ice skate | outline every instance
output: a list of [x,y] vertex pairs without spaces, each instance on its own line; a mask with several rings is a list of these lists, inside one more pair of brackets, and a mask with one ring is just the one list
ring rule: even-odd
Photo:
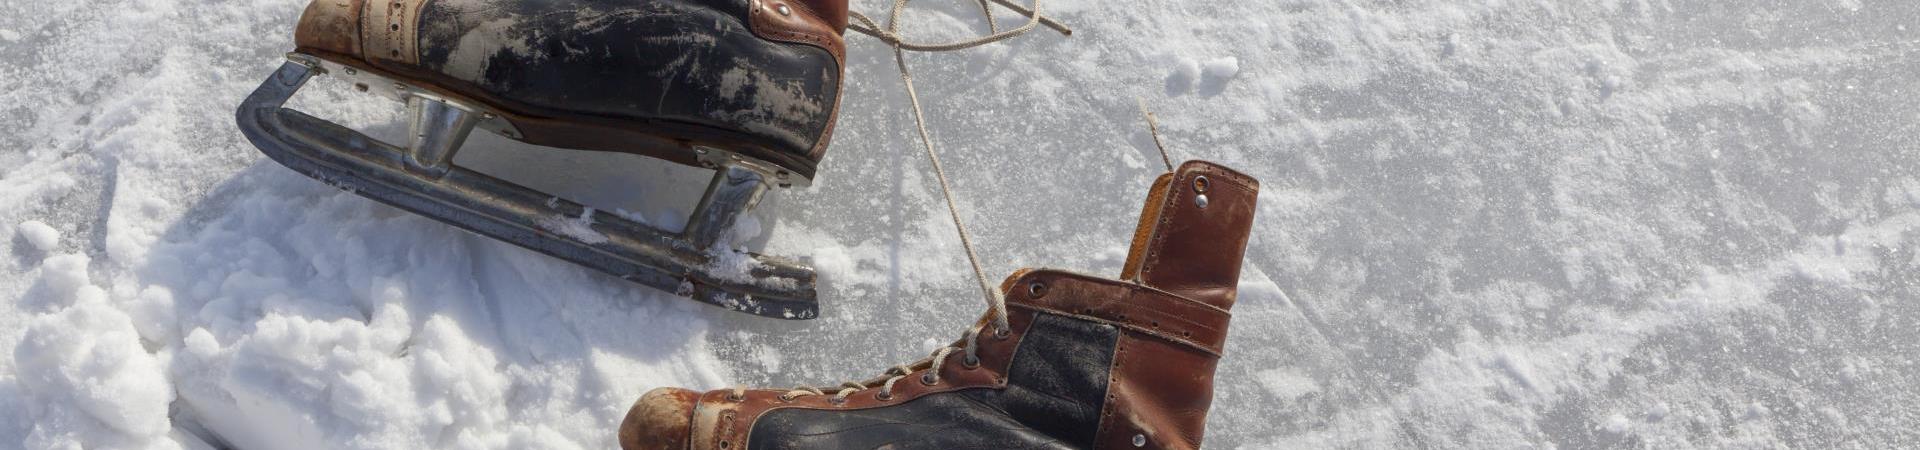
[[633,405],[617,433],[626,449],[1101,448],[1198,448],[1211,399],[1213,371],[1223,348],[1243,255],[1254,214],[1258,181],[1210,162],[1189,162],[1158,179],[1150,192],[1121,279],[1107,279],[1055,270],[1019,270],[1001,284],[1005,303],[994,306],[964,337],[926,359],[887,370],[883,376],[826,389],[771,390],[737,388],[700,393],[676,388],[653,389]]
[[[817,316],[814,270],[796,261],[720,248],[714,244],[771,187],[808,186],[828,144],[839,104],[847,12],[845,0],[676,0],[643,2],[594,0],[314,0],[297,24],[294,53],[241,104],[236,117],[244,135],[272,159],[307,175],[388,204],[653,287],[723,307],[770,317],[805,319]],[[452,158],[475,128],[527,143],[556,148],[629,152],[717,171],[684,230],[665,230],[603,212],[455,165]],[[315,75],[342,77],[357,90],[401,101],[412,115],[407,143],[386,143],[281,105]],[[590,228],[554,227],[555,223],[587,224]],[[745,274],[722,268],[751,267]]]

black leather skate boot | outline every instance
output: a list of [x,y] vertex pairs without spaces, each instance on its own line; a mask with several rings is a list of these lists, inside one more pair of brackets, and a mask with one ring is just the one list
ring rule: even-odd
[[960,340],[920,361],[889,370],[883,376],[826,390],[807,388],[788,391],[738,388],[701,393],[675,388],[654,389],[634,404],[618,432],[624,449],[733,449],[1196,448],[1201,442],[1215,365],[1222,352],[1244,250],[1255,210],[1257,180],[1207,162],[1189,162],[1157,180],[1147,200],[1121,280],[1107,279],[1055,270],[1019,270],[1003,283],[1005,305],[997,306]]
[[[843,0],[313,0],[296,26],[294,53],[239,109],[239,127],[261,150],[283,164],[354,192],[480,233],[716,305],[773,317],[811,319],[815,314],[812,268],[784,259],[747,255],[748,262],[710,250],[743,210],[751,209],[766,189],[809,184],[830,140],[841,95],[844,33],[848,12]],[[531,144],[560,148],[628,152],[717,170],[712,183],[685,230],[660,230],[459,167],[452,159],[470,131],[478,128]],[[281,106],[311,75],[343,77],[355,88],[406,102],[413,120],[409,142],[389,144]]]

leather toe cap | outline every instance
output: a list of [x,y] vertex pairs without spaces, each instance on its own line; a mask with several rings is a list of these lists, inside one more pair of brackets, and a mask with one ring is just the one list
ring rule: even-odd
[[632,406],[619,429],[618,436],[620,444],[624,450],[652,450],[687,449],[693,411],[700,396],[698,392],[677,388],[657,388],[645,394]]

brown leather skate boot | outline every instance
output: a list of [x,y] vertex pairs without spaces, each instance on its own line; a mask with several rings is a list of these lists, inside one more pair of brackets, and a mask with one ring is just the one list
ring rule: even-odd
[[1055,270],[1020,270],[1003,282],[1004,304],[995,306],[960,340],[920,361],[891,369],[878,378],[844,384],[832,392],[809,387],[794,390],[736,389],[700,393],[676,388],[654,389],[635,403],[619,429],[619,441],[625,449],[734,449],[989,448],[1197,448],[1201,442],[1215,365],[1222,352],[1242,259],[1255,210],[1258,181],[1219,165],[1195,161],[1157,179],[1151,191],[1120,280],[1107,279]]
[[[472,231],[710,304],[769,317],[805,319],[817,316],[812,268],[791,260],[715,249],[741,213],[753,207],[767,189],[809,185],[830,140],[841,99],[847,0],[312,0],[295,28],[295,50],[239,108],[236,121],[245,135],[268,156],[293,169],[364,196]],[[454,165],[454,155],[476,128],[534,145],[558,148],[626,152],[715,169],[713,181],[683,230],[662,229]],[[319,74],[343,79],[357,90],[404,102],[412,120],[407,142],[386,143],[322,119],[281,107],[307,80]]]

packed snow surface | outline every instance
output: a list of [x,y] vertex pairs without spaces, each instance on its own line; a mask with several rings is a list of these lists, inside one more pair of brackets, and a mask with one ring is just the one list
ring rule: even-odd
[[[1920,447],[1920,2],[1906,0],[1226,1],[1053,1],[1043,7],[1077,30],[1070,38],[1045,31],[963,52],[908,55],[938,145],[990,277],[1029,265],[1117,273],[1147,185],[1163,168],[1136,103],[1144,98],[1174,159],[1211,158],[1260,178],[1264,187],[1207,433],[1209,448]],[[0,448],[608,448],[627,405],[653,386],[830,385],[875,374],[957,337],[984,309],[926,162],[888,48],[850,36],[844,113],[815,187],[770,193],[740,248],[810,259],[822,272],[820,319],[773,321],[695,304],[402,212],[294,173],[262,157],[233,127],[233,109],[287,52],[301,0],[0,1],[0,397]],[[599,208],[677,228],[709,174],[633,156],[542,149],[477,135],[458,162]],[[391,140],[406,129],[398,105],[322,77],[295,99],[296,107]],[[922,0],[904,18],[916,40],[956,39],[986,31],[976,3]],[[559,217],[555,228],[591,233],[583,219]],[[878,15],[890,2],[861,0],[854,9]]]

